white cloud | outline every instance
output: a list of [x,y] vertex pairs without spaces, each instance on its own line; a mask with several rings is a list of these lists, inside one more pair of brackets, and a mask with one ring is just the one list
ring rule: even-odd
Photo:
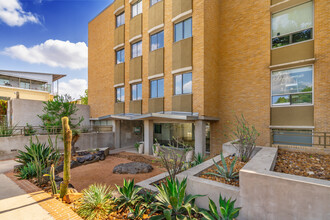
[[25,12],[22,7],[19,1],[20,0],[0,0],[0,20],[10,26],[21,26],[25,23],[28,22],[35,23],[39,23],[39,21],[38,17],[30,12]]
[[22,60],[23,61],[34,64],[45,64],[52,67],[58,67],[74,69],[78,69],[87,68],[88,58],[88,49],[87,45],[83,42],[72,43],[69,41],[65,41],[49,39],[43,43],[28,48],[23,45],[17,45],[10,47],[4,49],[3,54],[7,55],[13,58]]
[[84,93],[88,86],[87,85],[87,80],[81,79],[73,79],[66,82],[60,82],[59,85],[59,94],[62,95],[68,94],[74,99],[79,99],[81,95],[82,97],[84,94]]

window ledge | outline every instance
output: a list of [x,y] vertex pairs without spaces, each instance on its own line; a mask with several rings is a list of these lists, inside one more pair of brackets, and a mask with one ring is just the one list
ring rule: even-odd
[[306,2],[308,2],[311,0],[285,0],[283,1],[278,3],[271,6],[270,7],[270,11],[271,13],[275,13],[292,7],[295,6],[299,5]]
[[287,63],[279,64],[270,66],[268,67],[272,70],[275,70],[284,68],[298,66],[310,64],[312,64],[317,60],[314,58],[309,59],[301,60]]
[[142,79],[135,79],[137,80],[133,80],[129,81],[129,84],[134,84],[135,83],[142,82]]
[[188,66],[190,67],[186,67],[178,69],[172,71],[172,74],[182,73],[190,71],[192,71],[192,66]]
[[270,125],[269,128],[274,129],[278,128],[283,129],[313,129],[316,127],[314,126],[274,126]]
[[119,7],[114,11],[114,13],[112,14],[117,15],[124,11],[124,5],[123,5]]
[[152,79],[164,77],[164,73],[159,73],[161,74],[157,74],[150,76],[148,76],[148,79],[151,80]]
[[141,34],[136,36],[135,36],[130,39],[129,42],[131,43],[136,42],[142,39],[142,35]]
[[177,23],[181,21],[186,19],[187,18],[191,17],[192,15],[192,9],[189,10],[178,15],[172,19],[173,24],[174,23]]
[[315,105],[313,104],[297,104],[295,105],[271,105],[271,108],[276,108],[291,107],[295,107],[293,108],[298,107],[313,106]]
[[115,84],[114,86],[115,88],[118,87],[124,86],[124,83],[119,83],[121,84]]
[[114,47],[113,50],[115,50],[115,51],[120,48],[123,47],[124,47],[124,43],[120,44]]
[[148,34],[152,34],[160,31],[164,28],[164,23],[159,25],[158,25],[148,30]]

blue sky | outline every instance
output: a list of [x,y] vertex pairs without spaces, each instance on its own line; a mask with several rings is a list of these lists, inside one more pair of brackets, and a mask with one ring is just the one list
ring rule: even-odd
[[60,93],[68,93],[75,98],[79,97],[87,87],[87,63],[88,41],[88,22],[106,7],[114,0],[0,0],[0,69],[67,74],[67,76],[60,81]]

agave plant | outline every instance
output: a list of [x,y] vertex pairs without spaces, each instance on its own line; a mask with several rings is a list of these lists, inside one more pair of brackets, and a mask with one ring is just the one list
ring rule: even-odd
[[240,209],[242,209],[240,207],[236,208],[234,207],[236,200],[231,201],[231,199],[227,200],[226,198],[222,198],[221,194],[220,193],[219,200],[220,211],[219,213],[217,207],[215,204],[213,200],[209,199],[209,209],[210,211],[203,210],[199,212],[204,218],[202,219],[209,220],[231,220],[238,217]]
[[130,207],[129,208],[130,213],[128,215],[128,219],[142,219],[145,212],[147,210],[141,206],[141,203],[138,203],[135,207],[134,209]]
[[192,216],[192,211],[196,211],[196,207],[194,204],[194,200],[199,197],[202,197],[202,195],[186,195],[185,192],[187,185],[187,177],[180,183],[178,180],[166,179],[166,184],[163,183],[159,186],[157,186],[159,193],[156,197],[157,202],[153,203],[154,213],[161,213],[160,215],[152,216],[149,220],[155,220],[164,219],[168,220],[175,219],[184,219],[188,217],[191,218]]
[[120,194],[120,197],[116,199],[115,200],[115,204],[117,205],[117,209],[125,208],[130,207],[134,207],[137,202],[141,199],[141,196],[138,195],[139,191],[143,188],[139,187],[134,187],[134,180],[135,179],[126,181],[124,178],[123,187],[116,185],[117,189]]
[[38,161],[45,167],[49,167],[52,164],[56,164],[60,157],[59,151],[54,146],[50,138],[49,139],[49,144],[47,147],[45,143],[40,143],[37,137],[37,143],[33,142],[31,137],[30,141],[30,145],[25,145],[25,151],[18,150],[18,156],[16,156],[16,161],[24,165],[25,165],[31,162]]
[[196,166],[202,163],[206,160],[206,156],[202,155],[204,154],[198,153],[199,154],[195,155],[194,160],[191,164],[193,166],[191,167]]
[[35,163],[31,162],[28,163],[20,168],[20,172],[16,175],[14,176],[16,176],[20,179],[30,179],[37,176],[37,169],[35,165]]
[[142,196],[142,201],[141,205],[148,209],[149,208],[151,203],[155,202],[156,198],[155,200],[155,193],[153,193],[149,191],[144,191],[146,192],[142,193],[141,198]]
[[218,173],[205,173],[207,174],[225,178],[228,181],[230,181],[234,179],[237,179],[239,175],[238,172],[233,172],[234,167],[237,160],[237,159],[236,155],[235,158],[232,162],[230,166],[230,169],[228,169],[228,167],[226,163],[225,159],[222,153],[221,154],[221,161],[223,166],[219,166],[213,159],[213,161],[217,169],[216,172]]
[[110,200],[112,192],[110,188],[104,185],[102,185],[94,184],[89,186],[89,188],[82,191],[83,195],[84,196],[80,199],[80,203],[76,212],[82,217],[89,220],[96,219],[105,219],[108,215],[112,208],[111,200]]

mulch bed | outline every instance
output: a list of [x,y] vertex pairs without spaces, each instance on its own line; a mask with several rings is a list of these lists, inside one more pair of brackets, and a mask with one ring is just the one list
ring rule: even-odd
[[134,162],[140,162],[149,164],[153,166],[160,167],[160,168],[164,166],[162,164],[160,160],[160,159],[145,155],[136,154],[136,153],[125,152],[121,152],[116,154],[111,154],[111,156],[127,159]]
[[[206,174],[207,173],[217,173],[216,171],[217,169],[215,165],[213,165],[213,166],[203,171],[199,176],[200,177],[206,179],[215,181],[231,185],[239,187],[239,179],[235,179],[230,181],[228,181],[224,178],[215,176],[214,175]],[[242,162],[238,157],[235,165],[233,173],[234,172],[238,172],[244,167],[247,162]],[[234,157],[227,156],[225,159],[228,169],[230,169],[230,165],[234,159]],[[220,161],[217,163],[221,166],[223,166],[221,161]]]
[[276,165],[274,171],[283,173],[296,175],[314,178],[326,180],[330,180],[330,155],[313,154],[309,153],[297,152],[292,152],[283,150],[279,150],[278,153]]

